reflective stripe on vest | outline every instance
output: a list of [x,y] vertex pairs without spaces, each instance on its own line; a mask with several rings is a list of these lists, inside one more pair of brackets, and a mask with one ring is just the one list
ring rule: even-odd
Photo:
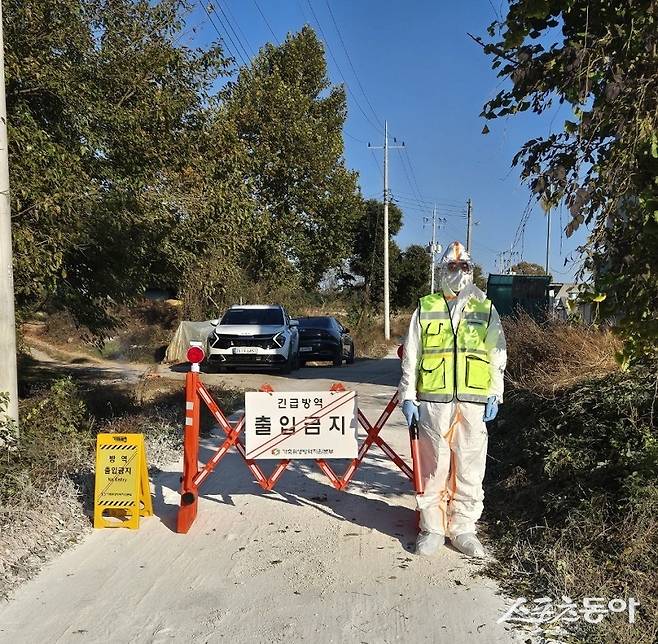
[[457,330],[453,330],[449,309],[443,293],[422,297],[419,303],[419,323],[421,327],[421,340],[422,350],[417,375],[417,392],[419,400],[435,402],[451,402],[456,396],[459,401],[467,402],[486,403],[489,393],[491,380],[490,369],[491,358],[485,342],[491,313],[491,300],[482,301],[472,298],[466,303]]

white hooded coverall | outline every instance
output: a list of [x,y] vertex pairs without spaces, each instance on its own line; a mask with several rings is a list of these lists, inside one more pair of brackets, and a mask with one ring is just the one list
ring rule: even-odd
[[[475,525],[482,513],[484,494],[482,484],[485,472],[488,436],[483,417],[485,405],[481,403],[460,402],[455,399],[448,403],[419,401],[419,437],[420,469],[425,492],[416,496],[417,506],[420,511],[420,530],[452,537],[477,531]],[[412,317],[404,347],[402,362],[402,375],[399,387],[399,399],[417,401],[416,381],[419,362],[422,354],[421,333],[418,307]],[[504,382],[503,378],[507,357],[505,340],[499,316],[493,306],[486,341],[487,348],[490,352],[491,383],[490,396],[495,396],[500,404],[503,399]],[[460,292],[456,295],[450,287],[450,278],[444,273],[442,286],[448,305],[454,330],[459,325],[464,307],[469,298],[486,299],[485,294],[472,283],[472,274],[461,275]]]

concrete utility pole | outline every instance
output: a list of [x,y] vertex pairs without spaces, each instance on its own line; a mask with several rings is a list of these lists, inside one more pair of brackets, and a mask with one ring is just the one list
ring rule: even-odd
[[472,200],[469,198],[467,201],[467,227],[466,248],[467,252],[471,255],[472,228]]
[[7,392],[9,396],[8,416],[18,423],[17,367],[16,356],[16,346],[12,252],[10,202],[9,191],[8,144],[4,70],[4,51],[2,25],[2,8],[0,3],[0,392]]
[[[432,239],[428,247],[430,255],[430,284],[431,288],[430,291],[433,295],[435,291],[436,282],[435,278],[436,266],[436,255],[442,251],[441,245],[437,241],[436,236],[437,224],[439,228],[447,223],[447,218],[436,218],[437,208],[435,203],[432,213]],[[424,218],[424,222],[429,222],[429,218]]]
[[551,224],[551,210],[552,209],[548,208],[547,215],[547,233],[546,252],[545,269],[546,275],[550,275],[550,246]]
[[431,248],[430,252],[431,256],[430,270],[431,272],[430,278],[431,285],[430,292],[432,295],[435,291],[435,268],[436,246],[436,205],[434,205],[432,213],[432,233]]
[[388,177],[388,152],[389,148],[402,148],[405,144],[390,146],[388,142],[388,132],[387,121],[385,121],[384,142],[384,146],[372,146],[368,143],[368,147],[375,149],[384,149],[384,155],[384,247],[383,251],[384,257],[384,334],[386,340],[390,340],[390,300],[389,277],[389,227],[388,212],[389,200]]

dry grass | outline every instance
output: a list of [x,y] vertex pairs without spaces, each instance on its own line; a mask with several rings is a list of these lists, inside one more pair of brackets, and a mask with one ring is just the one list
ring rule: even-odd
[[[144,434],[149,468],[152,473],[179,459],[182,452],[182,429],[184,425],[183,384],[144,377],[134,390],[123,385],[97,381],[83,383],[77,387],[70,378],[57,378],[55,374],[49,387],[32,382],[30,397],[20,402],[21,439],[17,450],[0,441],[0,532],[0,599],[8,597],[19,584],[35,575],[45,562],[78,541],[90,530],[93,507],[93,478],[95,437],[98,432]],[[236,408],[241,397],[239,392],[212,389],[213,397],[228,413]],[[214,422],[208,413],[202,416],[202,431],[207,431]],[[0,439],[6,435],[0,430]]]
[[545,396],[553,396],[559,391],[575,385],[583,380],[600,377],[619,370],[614,354],[621,348],[621,342],[610,330],[559,321],[539,323],[524,313],[516,317],[503,319],[507,343],[508,359],[506,374],[507,383],[515,388],[523,389]]
[[388,343],[384,338],[384,317],[378,314],[366,313],[361,318],[359,323],[352,330],[357,350],[357,356],[365,358],[383,358],[392,350],[396,349],[407,334],[410,314],[395,315],[391,317],[391,339]]
[[89,519],[84,515],[79,486],[67,476],[62,476],[59,481],[43,485],[33,484],[27,477],[20,499],[0,508],[0,600],[9,597],[14,588],[37,574],[41,567],[55,556],[80,540],[82,536],[91,530]]

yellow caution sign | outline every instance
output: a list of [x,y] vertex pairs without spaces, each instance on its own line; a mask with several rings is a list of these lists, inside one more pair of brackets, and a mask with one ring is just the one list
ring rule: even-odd
[[142,434],[97,434],[94,509],[94,528],[113,527],[139,528],[139,516],[151,516],[153,513],[146,460],[144,439]]

